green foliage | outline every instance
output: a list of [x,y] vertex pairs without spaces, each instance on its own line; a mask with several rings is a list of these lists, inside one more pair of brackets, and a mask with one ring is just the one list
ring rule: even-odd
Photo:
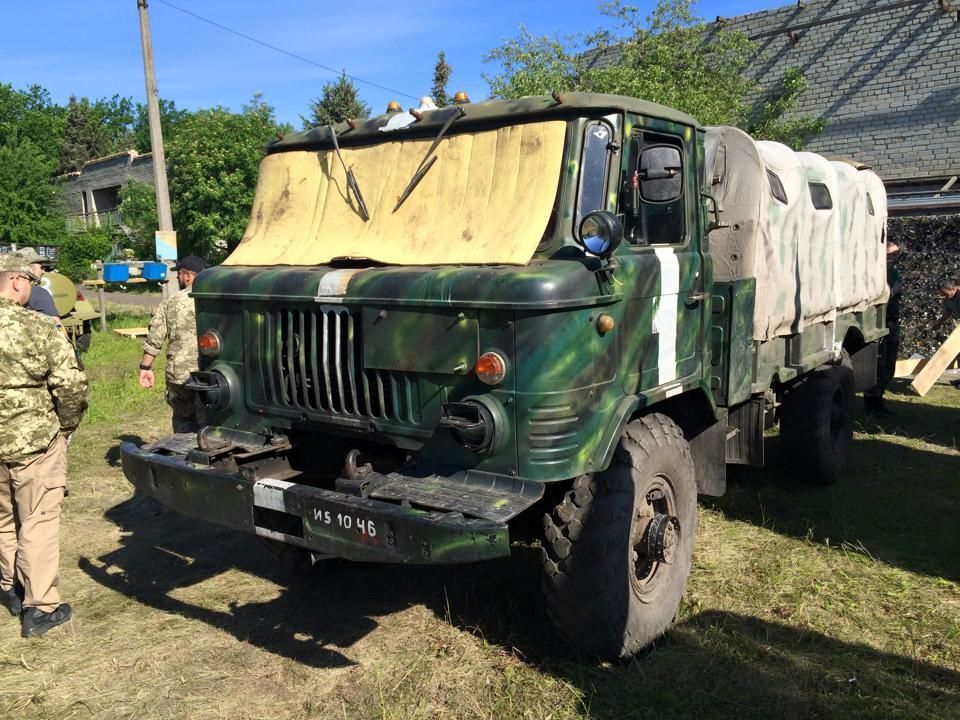
[[150,259],[156,256],[154,234],[158,226],[158,220],[155,189],[151,186],[134,180],[129,180],[120,191],[120,204],[119,208],[127,234],[127,244],[139,259]]
[[0,144],[0,244],[16,243],[22,245],[55,245],[65,232],[64,220],[61,209],[59,190],[52,179],[54,164],[37,145],[27,138],[16,144]]
[[[498,66],[498,73],[484,76],[494,97],[509,98],[560,91],[580,91],[628,95],[663,104],[691,114],[704,124],[747,125],[747,97],[755,85],[745,75],[746,65],[755,46],[742,32],[710,32],[693,11],[693,0],[659,0],[651,14],[642,20],[637,9],[618,0],[601,6],[601,14],[608,18],[607,25],[589,36],[580,35],[563,39],[532,35],[525,29],[484,56],[484,61]],[[765,130],[790,139],[818,131],[817,122],[803,119],[787,122],[778,119],[793,105],[803,88],[802,75],[791,75],[778,102],[772,103],[763,118]]]
[[289,129],[276,123],[272,108],[257,96],[238,114],[221,107],[196,112],[180,121],[177,134],[166,151],[169,163],[168,175],[174,224],[178,234],[179,254],[196,254],[213,263],[221,261],[238,243],[246,229],[254,194],[263,145],[277,133]]
[[545,36],[534,36],[522,25],[518,36],[507,40],[499,47],[492,50],[483,57],[484,62],[499,64],[500,72],[494,75],[482,75],[490,87],[491,97],[504,99],[515,98],[531,95],[547,94],[555,90],[562,92],[586,88],[578,81],[578,68],[581,63],[578,59],[579,44],[575,38],[558,39]]
[[66,110],[52,102],[48,92],[37,84],[24,91],[15,90],[10,84],[0,84],[0,145],[14,146],[29,140],[41,154],[45,161],[55,165],[59,158],[60,141],[66,116]]
[[434,75],[431,94],[438,108],[450,104],[451,100],[447,93],[447,86],[452,70],[451,66],[446,62],[445,52],[442,49],[438,54],[434,70]]
[[360,100],[357,88],[351,79],[347,78],[344,72],[336,81],[324,84],[321,96],[310,103],[309,108],[310,112],[308,116],[301,116],[304,128],[329,125],[343,122],[349,119],[362,119],[370,117],[371,107]]
[[74,96],[70,96],[60,153],[60,162],[58,173],[67,173],[77,171],[89,160],[109,154],[112,150],[108,131],[102,122],[102,116],[96,111],[87,98],[78,99]]
[[58,259],[58,270],[75,282],[96,277],[95,271],[90,267],[93,262],[107,257],[112,248],[111,238],[105,230],[100,228],[93,228],[83,232],[67,235],[60,244]]
[[[174,140],[180,124],[190,115],[189,111],[176,109],[175,102],[159,98],[159,108],[161,131],[165,146]],[[141,103],[136,103],[135,117],[131,128],[132,138],[131,147],[140,153],[151,152],[150,134],[148,112],[146,105]]]
[[822,132],[826,123],[821,119],[808,116],[791,115],[798,105],[799,97],[808,85],[801,68],[792,67],[787,69],[776,87],[766,94],[761,105],[751,117],[748,132],[757,139],[778,141],[796,150],[801,149],[808,139]]

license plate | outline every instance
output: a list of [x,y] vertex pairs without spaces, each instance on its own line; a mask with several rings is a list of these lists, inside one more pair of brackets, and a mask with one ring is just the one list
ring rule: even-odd
[[378,537],[379,528],[374,520],[362,514],[340,510],[328,509],[321,507],[313,507],[310,513],[309,520],[310,524],[328,527],[341,531],[341,535],[355,533],[363,539],[372,539]]

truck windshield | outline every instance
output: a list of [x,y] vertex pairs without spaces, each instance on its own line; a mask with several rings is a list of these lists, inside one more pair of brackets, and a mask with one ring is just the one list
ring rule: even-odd
[[[530,260],[550,220],[561,176],[566,121],[553,120],[443,136],[435,149],[433,165],[399,208],[395,204],[436,138],[407,140],[397,139],[360,147],[341,147],[343,164],[332,150],[315,151],[297,150],[270,154],[263,158],[251,219],[243,239],[224,265],[323,265],[338,257],[361,257],[388,264],[412,265],[439,264],[526,264]],[[352,206],[344,166],[351,168],[363,191],[370,213],[366,223]]]

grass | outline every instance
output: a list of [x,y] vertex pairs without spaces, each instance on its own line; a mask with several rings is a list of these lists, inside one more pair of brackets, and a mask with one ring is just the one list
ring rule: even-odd
[[[252,538],[176,515],[132,493],[118,466],[119,441],[156,439],[169,431],[169,415],[160,390],[144,391],[135,384],[140,342],[99,333],[86,360],[91,383],[91,410],[70,448],[70,493],[64,512],[62,586],[77,615],[71,624],[37,641],[21,640],[16,621],[0,619],[0,717],[35,718],[543,718],[960,718],[960,479],[960,390],[938,386],[923,400],[896,391],[889,396],[898,420],[883,427],[865,423],[856,434],[850,478],[829,489],[799,489],[777,463],[776,441],[771,442],[771,468],[732,472],[727,496],[701,505],[694,570],[677,624],[656,648],[626,666],[607,665],[574,656],[554,637],[538,603],[535,557],[456,568],[328,564],[305,578],[284,574]],[[145,324],[144,317],[116,316],[115,323]]]

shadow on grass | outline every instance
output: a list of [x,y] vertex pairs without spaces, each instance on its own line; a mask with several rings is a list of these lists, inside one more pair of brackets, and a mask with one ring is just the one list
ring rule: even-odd
[[[542,609],[537,589],[538,565],[534,552],[521,553],[514,559],[456,567],[375,565],[335,563],[327,575],[322,570],[291,578],[254,538],[168,512],[152,499],[136,497],[111,509],[106,516],[128,532],[122,546],[95,559],[80,558],[80,568],[95,581],[149,607],[206,623],[269,652],[315,667],[344,667],[354,663],[341,652],[377,628],[379,618],[420,603],[454,626],[499,647],[575,688],[589,717],[605,720],[628,718],[903,718],[958,717],[960,674],[926,663],[835,640],[818,633],[724,612],[703,612],[675,625],[655,649],[627,665],[607,665],[576,656],[556,637]],[[215,599],[202,606],[177,598],[178,591],[208,580],[235,568],[273,582],[280,596],[242,605]]]
[[114,467],[121,467],[121,456],[120,445],[125,442],[131,443],[139,447],[143,445],[145,441],[140,435],[122,434],[113,438],[118,441],[117,445],[109,447],[104,455],[104,459],[109,466]]
[[721,498],[701,499],[702,504],[721,512],[726,517],[763,526],[787,535],[865,550],[873,558],[911,571],[956,581],[960,579],[960,533],[957,529],[960,516],[960,457],[874,437],[854,439],[847,475],[832,486],[821,488],[805,487],[781,456],[778,438],[768,438],[770,464],[762,469],[729,467],[727,494]]
[[[865,432],[891,434],[941,445],[948,448],[957,449],[960,444],[960,407],[955,407],[916,402],[911,402],[905,394],[887,393],[884,398],[884,404],[890,411],[890,415],[876,416],[862,416],[857,419],[857,427]],[[905,390],[906,384],[901,386]]]

